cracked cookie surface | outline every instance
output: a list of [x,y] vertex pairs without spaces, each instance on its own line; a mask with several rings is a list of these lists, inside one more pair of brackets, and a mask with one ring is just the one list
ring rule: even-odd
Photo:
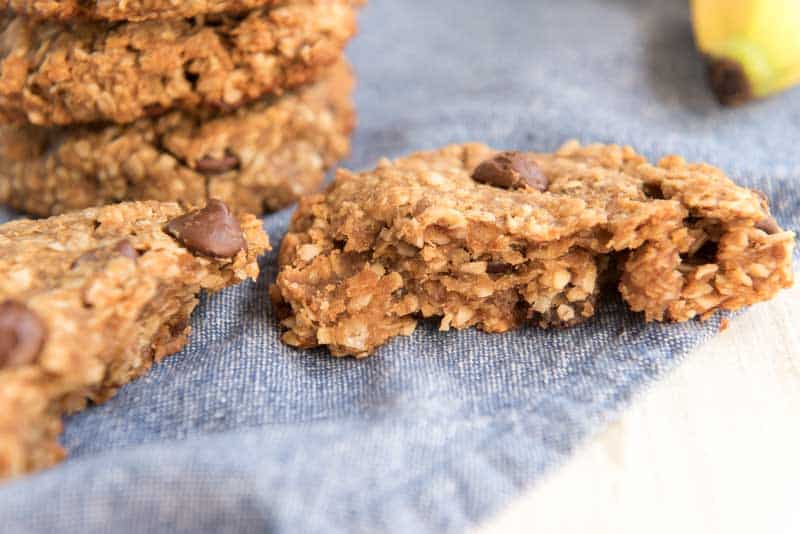
[[188,212],[175,203],[135,202],[90,209],[44,220],[11,222],[0,226],[0,479],[52,466],[65,456],[57,440],[61,430],[61,415],[84,408],[88,402],[102,402],[113,396],[119,387],[146,372],[152,364],[183,348],[190,331],[188,320],[201,291],[216,291],[258,276],[257,257],[270,248],[260,220],[251,215],[234,215],[222,202],[210,201],[206,207]]
[[0,126],[0,200],[19,210],[39,215],[47,215],[125,200],[159,200],[198,204],[209,198],[220,198],[236,209],[258,214],[286,206],[302,195],[316,190],[322,181],[326,170],[350,151],[349,135],[354,127],[355,115],[351,98],[354,81],[348,65],[342,62],[335,66],[317,83],[279,97],[248,105],[228,114],[171,112],[159,118],[142,119],[130,125],[87,126],[57,129],[29,126]]
[[137,21],[159,19],[185,18],[225,12],[240,12],[275,3],[277,0],[90,0],[0,0],[0,9],[9,9],[18,14],[41,19],[70,20],[70,19],[119,20]]
[[150,21],[138,23],[76,23],[68,25],[38,21],[6,14],[0,25],[0,120],[7,122],[28,122],[39,125],[61,125],[102,121],[129,123],[143,117],[160,115],[171,109],[193,110],[204,108],[229,111],[268,94],[277,94],[318,79],[325,69],[338,61],[347,42],[356,33],[356,9],[350,0],[281,0],[277,4],[238,15],[224,14],[187,19]]
[[483,145],[471,144],[418,153],[396,161],[382,160],[373,171],[356,174],[341,170],[327,192],[302,199],[279,252],[280,273],[270,292],[285,329],[282,341],[299,348],[326,345],[334,355],[367,356],[393,336],[412,333],[419,317],[440,317],[440,329],[477,327],[488,332],[503,332],[530,323],[544,327],[569,326],[593,316],[602,284],[615,283],[632,310],[644,312],[646,320],[682,321],[765,300],[792,283],[791,256],[795,235],[778,227],[759,193],[736,185],[718,169],[669,156],[654,166],[629,147],[568,143],[554,153],[499,153]]

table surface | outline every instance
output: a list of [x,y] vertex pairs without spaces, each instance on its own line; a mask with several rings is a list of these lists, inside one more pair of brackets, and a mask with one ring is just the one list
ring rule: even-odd
[[761,304],[731,320],[729,328],[687,357],[681,366],[640,396],[618,422],[582,446],[572,458],[477,531],[481,533],[499,532],[618,533],[800,533],[800,506],[797,501],[800,472],[800,284],[768,303]]

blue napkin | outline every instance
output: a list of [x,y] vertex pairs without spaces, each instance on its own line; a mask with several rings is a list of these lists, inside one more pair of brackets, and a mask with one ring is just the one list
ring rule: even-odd
[[[602,304],[594,320],[569,331],[529,328],[499,336],[470,331],[438,333],[434,324],[423,324],[411,337],[396,339],[365,361],[329,358],[323,350],[302,352],[283,347],[266,291],[276,273],[274,253],[262,260],[262,279],[204,299],[193,320],[194,333],[188,347],[124,389],[112,400],[68,419],[63,440],[71,458],[57,468],[0,486],[0,532],[209,532],[456,532],[487,518],[566,459],[581,442],[615,419],[637,393],[677,364],[693,348],[718,332],[719,319],[675,325],[645,324],[614,297]],[[552,150],[568,139],[631,144],[653,159],[672,152],[719,165],[742,183],[765,190],[783,226],[796,229],[800,220],[800,150],[800,92],[795,91],[736,110],[719,109],[706,87],[702,62],[693,45],[685,0],[497,0],[375,0],[363,11],[362,33],[349,51],[361,77],[358,97],[361,119],[349,168],[371,167],[379,157],[476,139],[503,148]],[[286,231],[288,211],[264,219],[274,244]]]

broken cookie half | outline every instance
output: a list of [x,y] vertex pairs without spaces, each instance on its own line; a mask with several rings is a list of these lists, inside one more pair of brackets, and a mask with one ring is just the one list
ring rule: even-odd
[[282,341],[299,348],[327,345],[333,355],[367,356],[393,336],[412,333],[419,318],[441,317],[440,329],[476,327],[488,332],[502,332],[531,323],[544,327],[572,326],[594,315],[602,284],[614,282],[629,306],[650,321],[684,321],[766,300],[792,284],[791,258],[795,234],[782,230],[771,216],[762,193],[735,185],[720,169],[670,156],[653,166],[629,147],[569,143],[553,154],[498,152],[479,144],[453,146],[392,161],[382,160],[374,170],[358,174],[341,170],[327,192],[302,199],[280,251],[280,272],[271,293],[285,330]]
[[0,479],[51,466],[65,456],[58,442],[62,415],[83,408],[89,402],[102,402],[114,395],[118,388],[147,371],[153,363],[183,348],[190,331],[189,318],[201,291],[217,291],[258,275],[257,258],[271,247],[260,220],[250,215],[234,215],[224,203],[212,199],[204,208],[188,211],[173,203],[132,202],[81,211],[37,221],[18,221],[0,225]]

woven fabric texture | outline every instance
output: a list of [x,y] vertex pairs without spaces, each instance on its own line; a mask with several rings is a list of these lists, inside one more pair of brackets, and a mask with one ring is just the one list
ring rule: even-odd
[[[302,352],[283,347],[266,291],[276,274],[274,254],[264,258],[262,279],[204,299],[193,320],[194,332],[188,347],[124,389],[112,401],[69,418],[63,440],[71,458],[55,469],[0,486],[0,532],[210,532],[458,532],[488,517],[567,458],[581,442],[615,419],[637,393],[677,364],[693,348],[717,332],[720,319],[676,325],[646,324],[613,297],[602,304],[594,320],[568,331],[528,328],[499,336],[470,331],[438,332],[434,323],[423,324],[411,337],[395,339],[368,360],[332,359],[322,350]],[[800,94],[796,91],[731,111],[718,107],[705,85],[703,63],[693,44],[685,0],[496,0],[374,0],[362,13],[362,34],[348,51],[360,75],[358,98],[361,119],[349,168],[371,167],[380,158],[472,139],[506,149],[552,150],[568,139],[629,144],[653,159],[671,152],[719,165],[743,184],[765,190],[783,227],[797,229],[800,222],[800,150]],[[274,244],[286,231],[289,211],[264,219]]]

